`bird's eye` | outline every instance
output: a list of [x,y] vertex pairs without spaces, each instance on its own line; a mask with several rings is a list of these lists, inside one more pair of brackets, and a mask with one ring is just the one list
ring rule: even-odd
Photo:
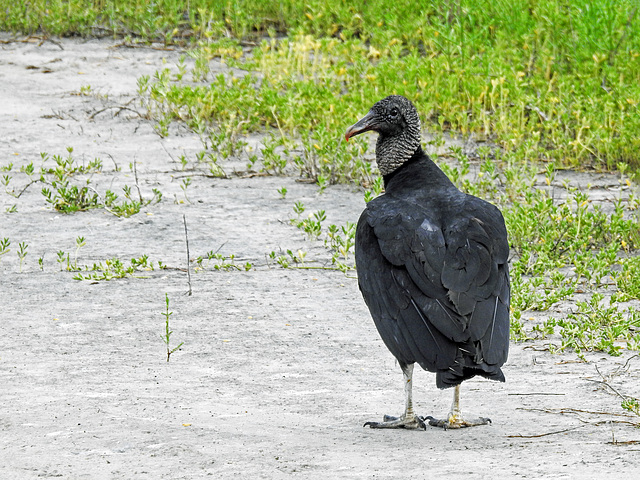
[[391,109],[390,113],[389,113],[391,118],[395,118],[397,117],[399,113],[398,109],[394,107],[394,108]]

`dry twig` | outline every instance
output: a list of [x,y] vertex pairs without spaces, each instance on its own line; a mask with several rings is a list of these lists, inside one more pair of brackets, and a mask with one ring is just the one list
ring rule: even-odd
[[187,261],[187,265],[188,283],[189,287],[188,294],[190,297],[192,294],[192,289],[190,271],[190,256],[189,249],[188,232],[187,227],[186,216],[187,215],[183,214],[183,219],[185,234],[186,247]]

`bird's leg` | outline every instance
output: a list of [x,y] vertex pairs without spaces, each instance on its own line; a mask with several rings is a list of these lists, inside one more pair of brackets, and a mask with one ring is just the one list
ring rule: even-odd
[[454,429],[488,424],[492,422],[489,418],[481,417],[474,419],[463,419],[460,408],[460,385],[456,385],[454,389],[454,396],[450,412],[446,420],[439,420],[432,417],[426,417],[425,420],[429,420],[429,425],[445,428],[445,430],[450,428]]
[[414,365],[410,364],[408,365],[401,365],[405,384],[404,388],[405,392],[405,411],[402,416],[396,417],[385,415],[382,422],[367,422],[363,425],[373,428],[387,428],[426,429],[424,421],[414,413],[412,399],[412,376]]

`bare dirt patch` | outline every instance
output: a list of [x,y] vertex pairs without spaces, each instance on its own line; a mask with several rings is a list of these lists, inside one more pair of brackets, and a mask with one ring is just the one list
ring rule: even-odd
[[[491,426],[455,431],[376,431],[362,428],[364,422],[403,411],[401,372],[380,340],[353,279],[333,271],[284,269],[266,263],[269,251],[308,250],[308,258],[329,261],[325,249],[289,225],[293,202],[300,199],[309,210],[326,209],[329,223],[355,221],[364,206],[362,193],[351,187],[330,187],[320,195],[316,186],[298,183],[291,177],[213,178],[193,174],[187,203],[179,184],[183,175],[176,160],[181,153],[192,159],[201,146],[195,135],[178,126],[163,140],[137,112],[136,79],[178,59],[179,52],[119,47],[107,40],[60,40],[45,42],[13,40],[0,45],[0,81],[2,85],[0,167],[14,163],[13,184],[25,186],[27,178],[15,172],[22,165],[39,162],[40,152],[65,155],[67,146],[80,161],[102,158],[104,171],[91,177],[97,191],[136,183],[128,166],[135,158],[143,196],[159,188],[164,200],[125,220],[100,209],[66,216],[51,209],[35,184],[18,199],[0,192],[0,238],[9,237],[13,250],[0,260],[0,304],[3,338],[0,354],[0,478],[230,478],[283,478],[293,476],[308,478],[632,478],[640,472],[640,435],[612,389],[602,384],[603,374],[615,389],[640,397],[638,358],[589,355],[590,363],[577,362],[574,355],[550,355],[541,344],[514,344],[505,370],[506,385],[475,379],[463,385],[463,410],[492,418]],[[115,257],[125,260],[146,255],[171,267],[112,281],[76,281],[56,263],[56,251],[74,252],[77,236],[84,236],[87,245],[80,250],[78,264],[89,265]],[[220,248],[220,253],[255,265],[251,271],[217,271],[212,268],[192,274],[193,296],[187,296],[183,214],[188,220],[191,257]],[[442,415],[448,410],[452,392],[436,390],[432,374],[416,373],[415,408],[421,415]],[[169,295],[174,344],[185,342],[167,364],[163,341],[165,292]],[[16,251],[19,241],[29,245],[21,273]],[[86,84],[99,95],[79,95]],[[282,185],[289,190],[285,200],[276,192]],[[3,213],[14,204],[16,213]]]

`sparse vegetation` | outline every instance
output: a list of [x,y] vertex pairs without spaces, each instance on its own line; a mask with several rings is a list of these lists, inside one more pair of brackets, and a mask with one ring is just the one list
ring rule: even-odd
[[[634,301],[640,299],[638,201],[631,183],[639,168],[640,40],[640,13],[632,1],[553,2],[425,2],[403,5],[384,1],[355,7],[342,2],[242,1],[212,5],[200,1],[147,4],[143,2],[70,2],[64,5],[37,0],[22,9],[9,4],[0,27],[16,31],[90,35],[100,32],[123,37],[126,43],[158,41],[187,47],[174,69],[160,67],[154,75],[138,78],[139,101],[160,136],[168,136],[171,122],[182,122],[199,136],[203,147],[191,164],[183,154],[178,161],[183,173],[203,168],[205,176],[226,177],[224,159],[246,157],[247,169],[270,175],[299,175],[315,181],[320,192],[335,183],[354,183],[364,188],[367,202],[383,192],[383,183],[368,158],[372,155],[364,136],[347,143],[341,140],[346,124],[360,117],[375,99],[391,93],[405,94],[416,103],[432,139],[427,147],[442,147],[445,135],[481,142],[472,154],[457,145],[434,159],[463,191],[494,201],[504,212],[512,246],[513,338],[555,338],[554,351],[605,351],[615,355],[623,348],[638,349],[638,319]],[[126,184],[121,198],[111,191],[97,192],[91,178],[103,169],[100,159],[80,165],[69,150],[66,156],[42,154],[40,168],[31,162],[15,170],[12,162],[1,166],[3,191],[17,199],[34,184],[40,183],[46,203],[63,214],[101,207],[118,216],[134,215],[163,196],[154,188],[152,199],[143,199],[136,179],[137,197]],[[311,242],[322,241],[332,258],[321,264],[303,249],[285,249],[265,255],[268,266],[353,270],[354,223],[326,226],[327,212],[319,210],[305,216],[305,205],[295,200],[291,222]],[[594,201],[588,188],[557,180],[567,166],[618,170],[619,184],[609,202]],[[69,253],[57,252],[60,268],[75,272],[77,278],[117,278],[146,268],[140,260],[125,266],[117,258],[80,268],[77,247],[72,265]],[[210,252],[196,259],[196,270],[252,270],[255,263],[236,264],[236,257]],[[529,323],[526,311],[550,312],[561,301],[575,302],[576,310],[561,317],[552,315],[543,323]],[[236,68],[235,73],[213,74],[210,66],[214,57]],[[248,148],[247,134],[267,131],[258,148]],[[180,181],[185,203],[192,203],[187,190],[196,177],[190,174]],[[97,96],[91,85],[82,85],[78,95]],[[7,240],[0,247],[0,257],[10,248]],[[288,199],[286,187],[277,190],[282,199]],[[406,14],[419,8],[421,15]],[[17,204],[5,210],[16,213]]]

